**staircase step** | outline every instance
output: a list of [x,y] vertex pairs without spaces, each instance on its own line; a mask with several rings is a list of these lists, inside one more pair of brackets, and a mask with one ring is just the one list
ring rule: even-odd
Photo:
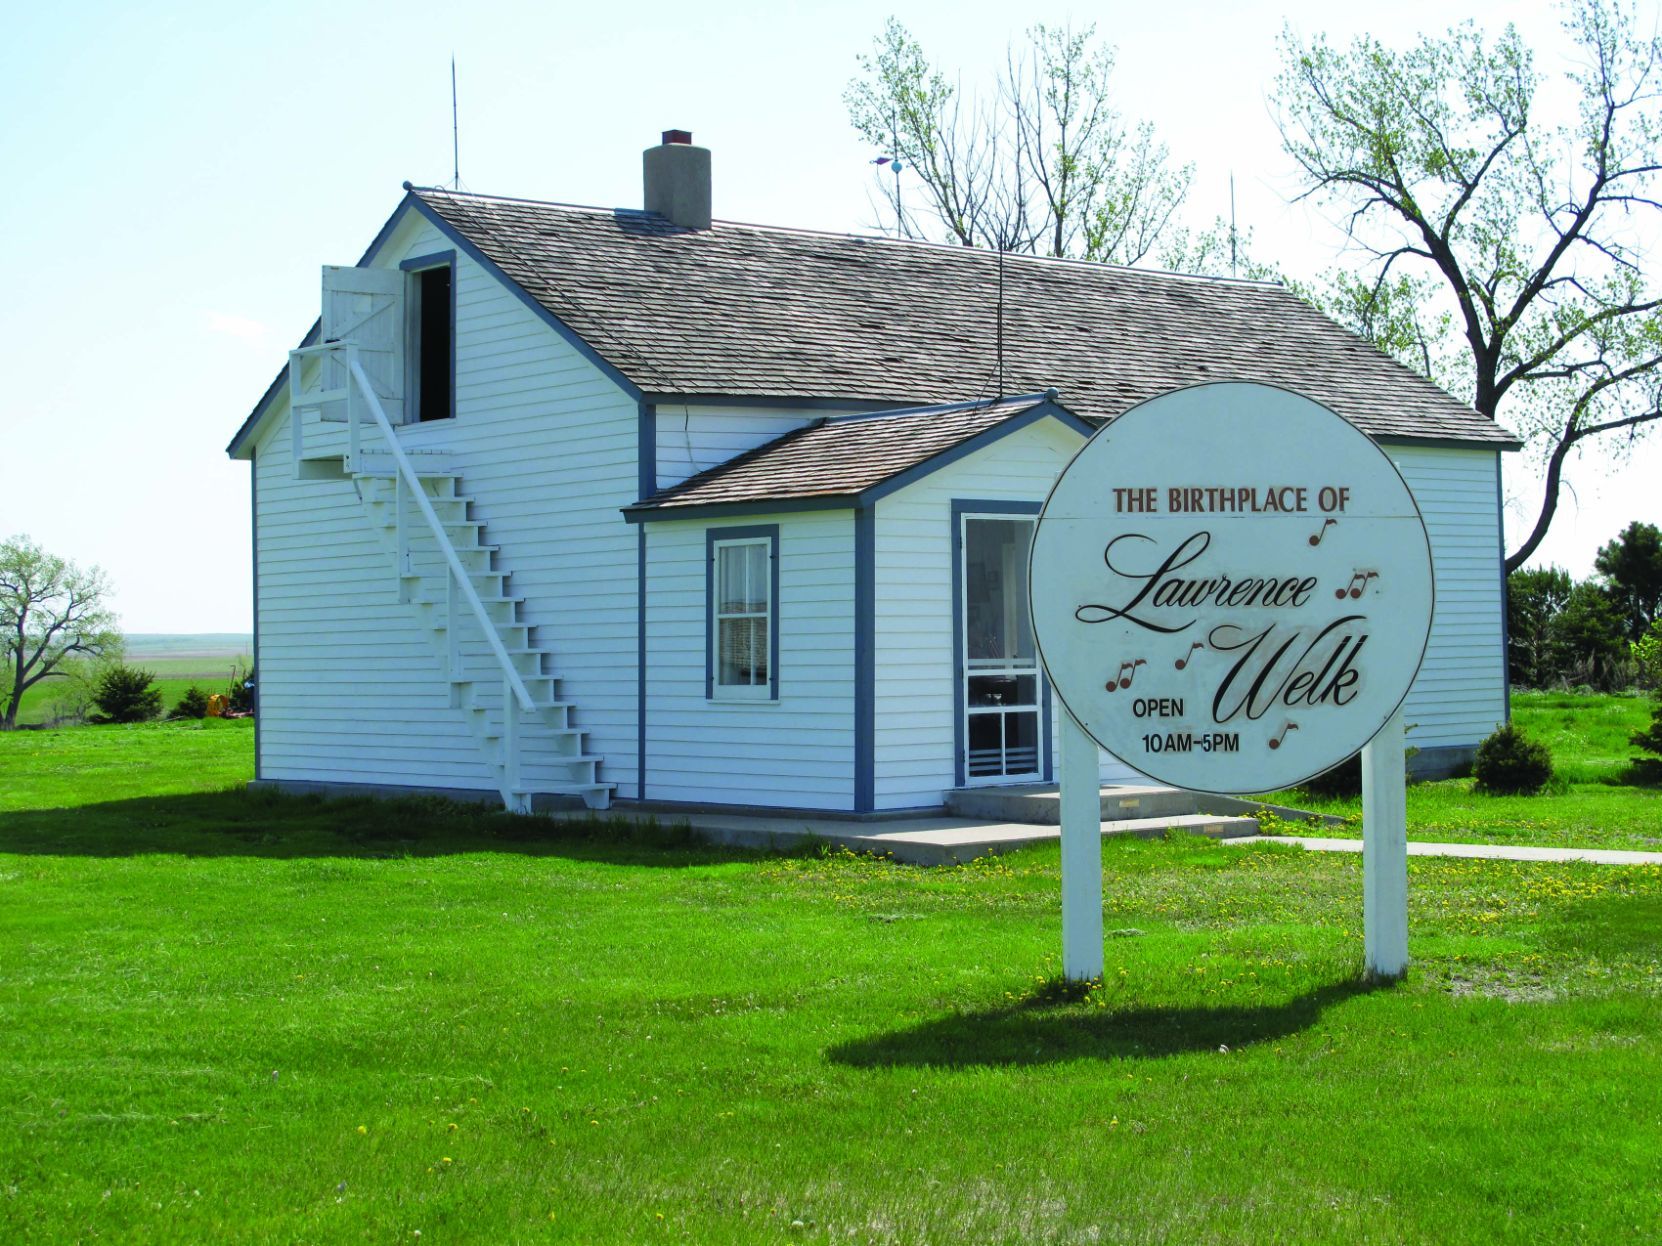
[[[958,816],[1043,825],[1057,825],[1060,821],[1060,795],[1056,784],[1031,784],[957,789],[948,793],[945,801],[948,811]],[[1163,786],[1104,786],[1100,796],[1101,815],[1104,820],[1121,820],[1211,812],[1239,812],[1239,801],[1215,804],[1209,795]]]
[[534,812],[549,811],[557,807],[556,800],[561,797],[575,797],[583,801],[586,806],[593,809],[607,809],[616,784],[597,783],[558,783],[527,785],[523,784],[511,790],[512,796],[530,801]]
[[1256,819],[1249,816],[1190,814],[1147,818],[1106,820],[1101,823],[1103,835],[1133,835],[1143,838],[1157,838],[1171,832],[1184,832],[1222,839],[1244,837],[1258,834],[1260,829]]
[[[557,700],[558,679],[543,672],[547,651],[532,644],[533,625],[517,619],[525,600],[506,591],[510,572],[492,568],[500,546],[485,542],[486,521],[467,518],[473,499],[459,492],[457,475],[441,452],[413,465],[443,534],[429,527],[423,516],[406,512],[402,519],[410,559],[404,569],[394,568],[400,598],[424,625],[442,671],[449,660],[452,638],[461,642],[462,670],[446,676],[453,706],[460,709],[500,783],[511,773],[518,775],[515,787],[502,789],[505,805],[516,813],[573,801],[592,809],[608,808],[615,785],[599,781],[598,769],[604,757],[584,751],[585,730],[571,725],[573,703]],[[387,549],[395,556],[400,517],[394,509],[401,499],[396,466],[390,455],[360,454],[354,475],[365,511]],[[475,635],[479,622],[467,601],[445,602],[449,567],[443,548],[454,550],[489,620],[489,629],[534,703],[530,711],[505,706],[500,672],[488,637]],[[518,757],[505,757],[506,712],[518,720]],[[460,608],[466,630],[448,639],[448,604]]]

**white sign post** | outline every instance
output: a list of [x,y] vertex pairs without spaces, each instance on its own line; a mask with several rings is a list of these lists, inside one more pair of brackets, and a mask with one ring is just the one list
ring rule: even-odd
[[1364,911],[1368,970],[1378,976],[1399,976],[1406,967],[1406,886],[1402,703],[1423,659],[1434,594],[1429,540],[1411,493],[1387,456],[1347,421],[1304,397],[1268,386],[1228,382],[1176,391],[1133,408],[1094,435],[1058,478],[1035,529],[1029,584],[1036,639],[1047,673],[1061,700],[1064,969],[1070,978],[1096,977],[1101,971],[1100,812],[1096,744],[1158,781],[1197,791],[1248,793],[1291,787],[1364,750]]

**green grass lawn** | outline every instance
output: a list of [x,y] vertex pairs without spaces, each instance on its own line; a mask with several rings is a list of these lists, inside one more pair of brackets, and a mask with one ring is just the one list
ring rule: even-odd
[[1059,934],[1057,852],[1044,848],[956,869],[918,869],[847,856],[749,854],[422,803],[317,802],[234,790],[249,769],[246,722],[0,735],[0,1242],[248,1242],[1313,1242],[1612,1241],[1662,1238],[1662,869],[1413,860],[1411,973],[1403,985],[1371,991],[1360,982],[1360,862],[1273,844],[1243,850],[1188,837],[1104,845],[1108,966],[1103,986],[1077,1001],[1052,988]]
[[[1558,782],[1547,792],[1534,796],[1495,796],[1476,792],[1469,777],[1411,785],[1407,795],[1409,839],[1433,841],[1662,850],[1662,787],[1644,782],[1631,765],[1638,750],[1628,742],[1633,733],[1649,725],[1651,703],[1646,697],[1521,691],[1512,700],[1514,722],[1532,738],[1549,745]],[[1349,825],[1319,831],[1327,835],[1360,835],[1360,799],[1323,800],[1295,790],[1272,794],[1272,800],[1348,819]],[[1299,833],[1302,827],[1284,827],[1290,833]]]

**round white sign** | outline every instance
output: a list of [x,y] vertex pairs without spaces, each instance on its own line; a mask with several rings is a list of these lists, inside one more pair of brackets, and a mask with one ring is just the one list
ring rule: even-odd
[[1104,749],[1157,781],[1194,790],[1243,793],[1290,787],[1348,758],[1372,738],[1402,702],[1420,666],[1428,639],[1434,598],[1431,555],[1424,523],[1408,487],[1386,454],[1344,419],[1301,395],[1255,383],[1220,383],[1175,391],[1129,410],[1096,433],[1062,472],[1043,508],[1034,537],[1029,582],[1035,636],[1048,676],[1069,712]]

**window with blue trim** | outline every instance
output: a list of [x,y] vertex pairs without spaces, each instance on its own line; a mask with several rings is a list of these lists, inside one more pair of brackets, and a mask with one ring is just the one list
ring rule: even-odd
[[708,613],[709,621],[708,689],[712,699],[757,700],[774,699],[777,689],[776,585],[776,532],[748,530],[711,531],[709,535]]

